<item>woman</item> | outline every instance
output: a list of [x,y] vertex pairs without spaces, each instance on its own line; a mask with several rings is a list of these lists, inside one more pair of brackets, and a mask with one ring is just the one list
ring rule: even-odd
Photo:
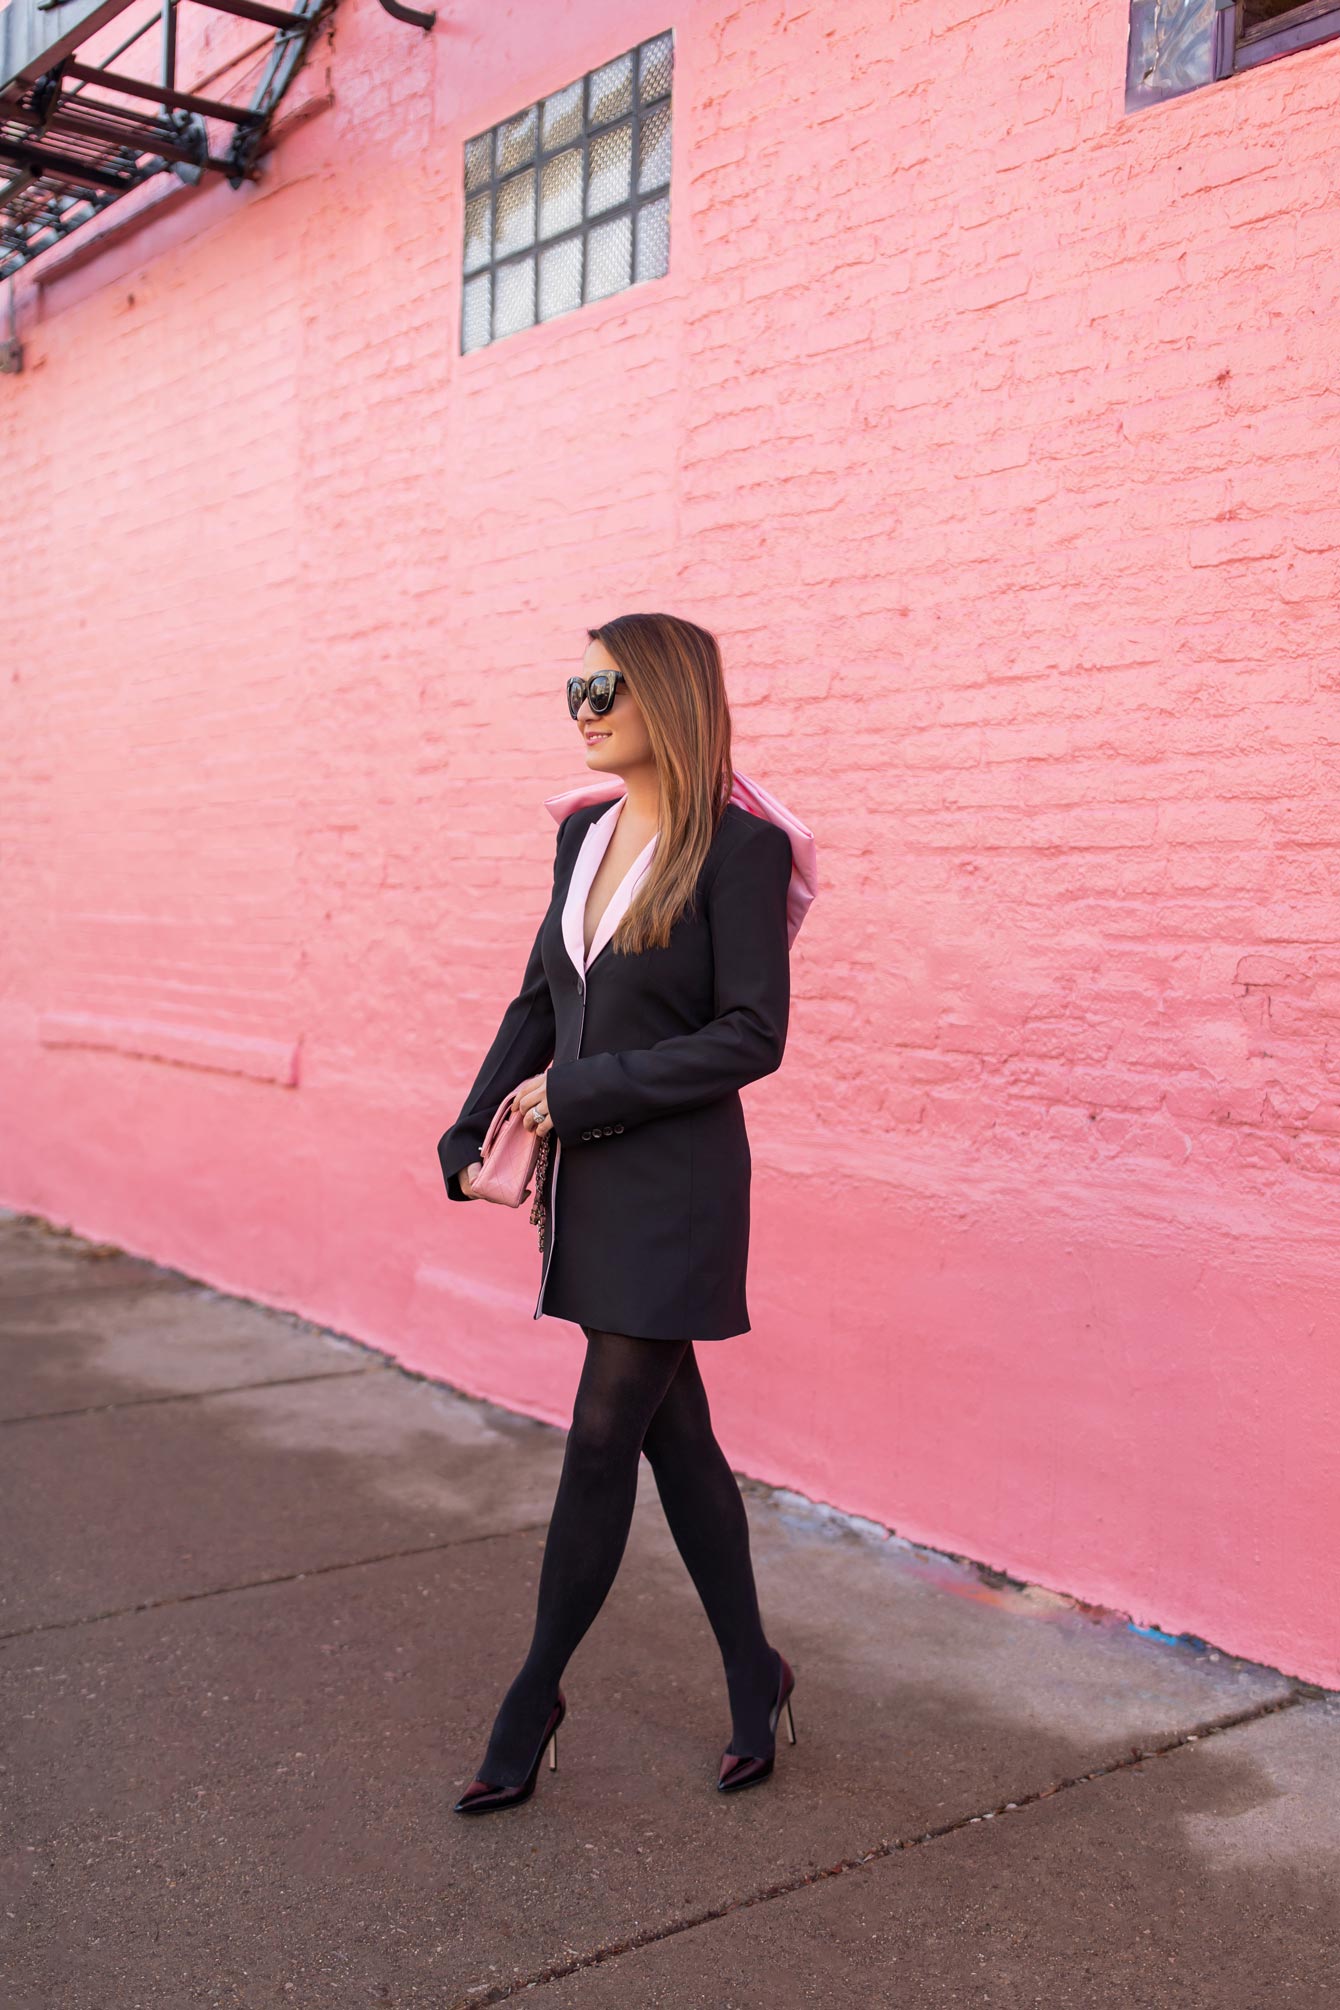
[[[541,1223],[542,1274],[535,1312],[580,1324],[587,1344],[541,1571],[532,1645],[498,1712],[479,1773],[453,1811],[478,1814],[528,1799],[566,1709],[559,1678],[614,1582],[632,1520],[640,1452],[648,1456],[672,1534],[701,1598],[723,1655],[733,1727],[716,1786],[734,1792],[770,1776],[783,1706],[792,1743],[792,1669],[763,1633],[743,1499],[713,1428],[694,1346],[750,1331],[745,1295],[751,1160],[739,1088],[779,1067],[789,1022],[789,945],[809,896],[786,826],[808,840],[804,826],[743,808],[730,758],[730,721],[718,648],[712,634],[676,616],[627,615],[590,631],[581,676],[568,679],[568,701],[593,777],[622,778],[623,791],[601,784],[559,822],[552,896],[522,979],[460,1115],[437,1149],[450,1198],[469,1200],[489,1122],[506,1093],[542,1142],[533,1219]],[[747,782],[747,798],[781,807]]]

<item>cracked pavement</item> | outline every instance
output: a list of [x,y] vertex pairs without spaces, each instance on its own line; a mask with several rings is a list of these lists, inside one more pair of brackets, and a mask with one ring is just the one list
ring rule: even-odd
[[764,1621],[796,1671],[794,1748],[781,1736],[774,1778],[737,1798],[713,1790],[730,1720],[716,1645],[669,1536],[645,1461],[633,1529],[615,1591],[569,1665],[558,1761],[523,1807],[467,1822],[449,1810],[481,1756],[494,1709],[525,1648],[564,1434],[411,1374],[360,1344],[23,1217],[0,1215],[0,1512],[3,1516],[0,1998],[7,2010],[179,2010],[179,2006],[484,2006],[523,1996],[539,2010],[788,2010],[792,2006],[1085,2006],[1326,2007],[1340,2004],[1340,1697],[1225,1653],[1145,1636],[1120,1620],[897,1541],[757,1482],[745,1482]]

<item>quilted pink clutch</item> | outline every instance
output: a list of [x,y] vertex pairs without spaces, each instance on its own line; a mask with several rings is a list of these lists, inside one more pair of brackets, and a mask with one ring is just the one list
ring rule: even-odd
[[514,1091],[503,1098],[492,1119],[481,1150],[482,1169],[474,1178],[471,1195],[512,1207],[520,1206],[528,1196],[542,1141],[526,1126],[523,1113],[508,1113]]

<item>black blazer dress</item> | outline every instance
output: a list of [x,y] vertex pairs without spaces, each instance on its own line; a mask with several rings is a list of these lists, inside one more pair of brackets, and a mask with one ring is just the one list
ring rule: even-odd
[[739,1088],[779,1067],[785,1047],[790,1004],[787,899],[794,857],[786,831],[733,801],[726,804],[688,906],[664,946],[629,956],[607,942],[580,976],[563,938],[562,919],[570,878],[587,829],[610,805],[605,801],[574,810],[559,824],[551,901],[537,932],[522,980],[455,1123],[438,1141],[438,1157],[450,1199],[466,1201],[457,1175],[479,1157],[489,1123],[504,1095],[548,1066],[548,1107],[552,1122],[539,1292],[534,1312],[636,1337],[717,1340],[750,1331],[746,1294],[752,1162]]

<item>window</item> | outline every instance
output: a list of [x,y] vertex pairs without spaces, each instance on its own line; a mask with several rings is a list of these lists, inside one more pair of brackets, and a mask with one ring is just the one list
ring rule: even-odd
[[1285,0],[1236,0],[1236,4],[1218,8],[1220,33],[1216,77],[1222,77],[1340,34],[1340,4],[1335,0]]
[[1131,0],[1126,105],[1128,110],[1175,96],[1325,40],[1340,36],[1340,0]]
[[465,143],[464,155],[464,223],[461,352],[472,350],[664,273],[668,268],[673,30],[637,46]]

